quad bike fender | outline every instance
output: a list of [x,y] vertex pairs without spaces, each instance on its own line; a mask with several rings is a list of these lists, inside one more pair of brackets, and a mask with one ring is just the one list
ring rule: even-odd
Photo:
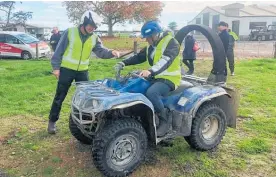
[[190,88],[185,90],[182,94],[178,102],[176,109],[177,112],[182,114],[183,119],[182,120],[181,133],[185,135],[186,136],[190,135],[191,131],[192,120],[196,115],[197,112],[201,106],[209,102],[212,102],[216,104],[221,107],[224,111],[227,117],[228,126],[231,127],[235,128],[236,126],[236,121],[237,107],[238,103],[233,103],[238,99],[236,99],[234,94],[229,91],[228,91],[224,88],[217,86],[212,86],[204,85],[206,86],[202,86]]
[[152,104],[143,94],[137,93],[121,93],[119,97],[109,98],[109,100],[105,102],[105,106],[107,110],[113,110],[117,109],[122,110],[127,110],[127,109],[132,111],[133,115],[137,116],[137,115],[141,118],[140,120],[142,125],[145,129],[149,139],[154,143],[157,144],[156,129],[156,123],[154,111],[154,108]]

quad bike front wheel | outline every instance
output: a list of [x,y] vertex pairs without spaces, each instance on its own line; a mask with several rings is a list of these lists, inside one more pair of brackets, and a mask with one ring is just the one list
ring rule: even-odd
[[92,150],[92,154],[95,166],[106,176],[111,177],[120,177],[127,176],[135,170],[140,164],[144,158],[145,153],[147,148],[147,135],[144,129],[141,124],[137,121],[133,119],[119,119],[113,123],[106,126],[95,136],[93,143]]
[[225,135],[227,123],[226,122],[226,116],[224,112],[220,107],[215,104],[211,103],[210,103],[201,107],[198,111],[192,123],[191,135],[186,137],[184,137],[188,144],[193,148],[198,150],[203,151],[209,150],[214,148],[220,143],[224,136]]
[[73,120],[72,116],[70,114],[69,123],[69,128],[72,135],[79,141],[84,144],[91,145],[93,141],[92,138],[90,138],[84,135],[82,132],[77,126]]

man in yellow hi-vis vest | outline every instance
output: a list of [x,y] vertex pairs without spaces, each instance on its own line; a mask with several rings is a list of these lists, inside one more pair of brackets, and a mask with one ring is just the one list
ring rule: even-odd
[[95,15],[90,11],[86,11],[82,17],[82,24],[78,27],[70,28],[64,32],[58,44],[55,52],[51,60],[51,62],[53,69],[53,73],[56,77],[58,79],[58,83],[55,97],[53,101],[49,117],[48,133],[52,134],[56,133],[56,122],[59,118],[61,107],[73,80],[77,82],[82,81],[88,81],[88,73],[89,59],[91,55],[91,52],[93,52],[100,58],[104,58],[106,59],[115,57],[119,58],[119,51],[111,50],[104,48],[100,40],[97,35],[92,32],[97,28],[98,23],[97,23]]
[[236,75],[234,73],[235,63],[234,56],[235,40],[236,42],[239,38],[237,34],[230,29],[229,28],[228,23],[227,25],[229,36],[229,42],[228,49],[226,55],[228,60],[230,72],[231,72],[231,76],[232,76]]
[[160,125],[157,128],[157,137],[163,136],[166,134],[169,128],[169,124],[165,109],[163,104],[161,98],[166,95],[171,91],[175,90],[180,83],[181,77],[180,59],[179,57],[180,45],[170,32],[163,32],[158,22],[154,21],[149,21],[143,25],[141,31],[142,37],[147,39],[149,46],[143,49],[137,54],[121,62],[117,63],[116,67],[117,69],[121,68],[125,66],[138,64],[146,62],[148,67],[147,70],[144,70],[139,74],[144,77],[148,77],[150,76],[154,77],[152,84],[149,88],[146,93],[147,98],[151,101],[159,118]]

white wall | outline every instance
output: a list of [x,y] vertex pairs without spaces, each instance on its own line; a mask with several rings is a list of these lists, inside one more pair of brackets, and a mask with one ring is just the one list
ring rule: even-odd
[[25,32],[25,28],[23,26],[19,25],[16,26],[18,32]]
[[214,15],[220,15],[220,20],[221,22],[222,15],[219,13],[211,9],[207,8],[205,8],[202,12],[195,17],[192,21],[188,22],[188,24],[196,24],[196,20],[197,18],[201,18],[201,24],[203,24],[203,14],[206,13],[210,13],[209,20],[209,27],[212,28],[213,19],[212,19]]
[[276,17],[243,17],[242,19],[241,17],[240,24],[240,35],[249,35],[251,30],[249,28],[250,22],[267,22],[267,26],[272,24],[272,22],[276,22]]
[[273,23],[271,22],[276,22],[276,17],[227,17],[211,9],[207,8],[206,8],[191,21],[187,24],[196,24],[196,20],[197,18],[201,18],[201,24],[203,24],[203,14],[208,12],[210,13],[209,22],[209,27],[212,28],[212,21],[213,15],[220,15],[220,21],[224,21],[229,24],[229,28],[232,29],[232,21],[234,21],[239,20],[240,22],[239,35],[243,36],[247,36],[249,35],[251,30],[249,28],[250,22],[267,22],[267,25],[271,25]]
[[51,34],[51,28],[44,28],[44,34]]

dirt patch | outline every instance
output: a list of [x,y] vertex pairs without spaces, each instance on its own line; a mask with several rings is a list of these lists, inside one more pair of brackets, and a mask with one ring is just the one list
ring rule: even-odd
[[147,165],[145,164],[143,165],[134,172],[131,176],[132,177],[142,177],[140,176],[147,177],[169,177],[171,173],[171,166],[167,160],[163,159],[159,159],[157,164],[153,165]]
[[0,119],[0,124],[1,126],[0,137],[2,137],[9,136],[10,133],[15,131],[15,132],[22,128],[22,127],[26,127],[32,133],[36,132],[38,130],[43,127],[46,127],[45,120],[41,117],[29,116],[31,115],[26,116],[22,115],[19,115],[17,116],[1,118]]

